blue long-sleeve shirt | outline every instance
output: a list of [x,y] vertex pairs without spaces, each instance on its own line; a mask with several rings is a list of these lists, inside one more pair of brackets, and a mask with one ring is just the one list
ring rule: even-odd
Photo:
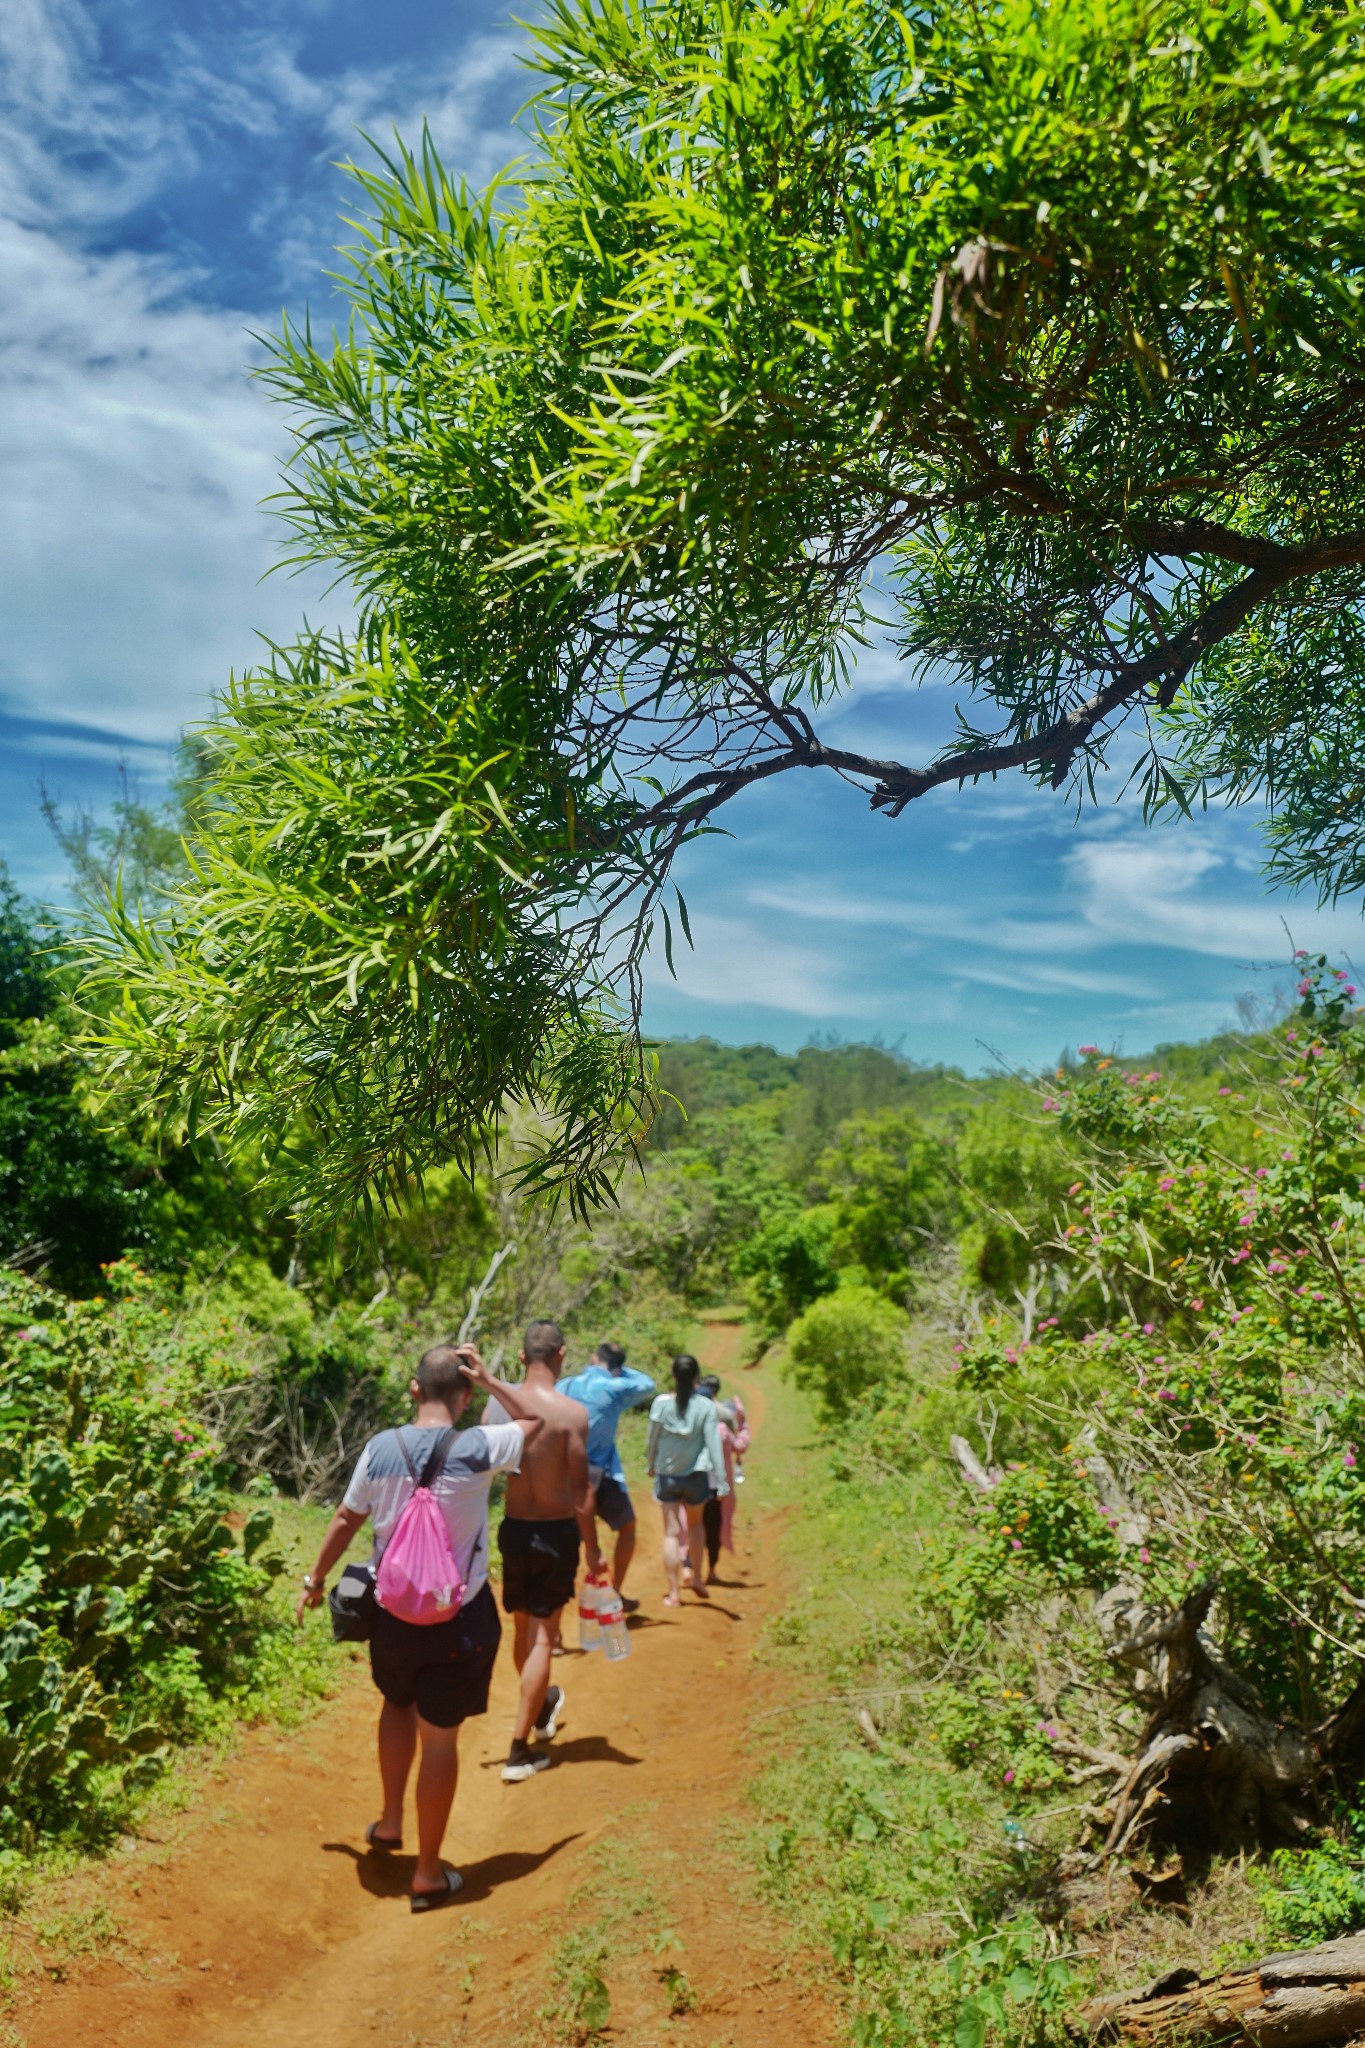
[[589,1412],[587,1452],[589,1465],[625,1485],[625,1473],[616,1442],[616,1431],[622,1415],[655,1394],[655,1381],[642,1372],[626,1367],[615,1372],[594,1363],[559,1382],[559,1391],[580,1402]]

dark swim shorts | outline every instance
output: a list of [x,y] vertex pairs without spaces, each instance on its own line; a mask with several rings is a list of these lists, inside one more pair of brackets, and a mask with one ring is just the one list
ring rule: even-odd
[[501,1636],[501,1621],[488,1583],[448,1621],[423,1626],[407,1622],[375,1606],[370,1648],[372,1672],[375,1684],[388,1702],[403,1709],[415,1705],[420,1717],[433,1727],[448,1728],[487,1711],[491,1676]]
[[504,1519],[499,1528],[498,1542],[503,1562],[503,1606],[507,1613],[524,1612],[543,1619],[556,1613],[573,1599],[580,1552],[580,1533],[575,1517],[547,1520]]
[[636,1515],[630,1496],[625,1486],[611,1474],[604,1474],[597,1484],[595,1498],[595,1514],[612,1532],[618,1532],[635,1521]]

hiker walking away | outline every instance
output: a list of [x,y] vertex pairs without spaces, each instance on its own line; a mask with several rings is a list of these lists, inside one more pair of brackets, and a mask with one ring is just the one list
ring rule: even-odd
[[[425,1912],[448,1903],[462,1887],[461,1874],[442,1863],[440,1851],[458,1779],[458,1729],[466,1719],[484,1714],[502,1627],[488,1583],[488,1496],[495,1472],[515,1473],[544,1426],[522,1389],[492,1379],[474,1347],[441,1345],[425,1352],[409,1389],[417,1407],[413,1424],[381,1432],[367,1442],[298,1601],[298,1618],[322,1601],[327,1576],[368,1516],[372,1523],[376,1569],[421,1479],[427,1481],[448,1533],[451,1555],[464,1586],[454,1617],[422,1626],[375,1606],[370,1646],[372,1675],[383,1698],[377,1737],[384,1812],[366,1831],[366,1842],[377,1853],[401,1849],[406,1786],[418,1744],[422,1750],[416,1785],[418,1855],[411,1888],[412,1911]],[[497,1394],[504,1420],[470,1428],[458,1427],[474,1386]]]
[[531,1743],[552,1737],[565,1708],[564,1688],[550,1684],[551,1661],[563,1608],[574,1596],[581,1542],[590,1572],[600,1568],[587,1449],[588,1418],[584,1406],[557,1389],[566,1349],[562,1332],[556,1322],[542,1318],[529,1324],[520,1353],[526,1376],[517,1391],[544,1425],[508,1483],[505,1513],[498,1534],[503,1567],[503,1607],[514,1620],[514,1655],[520,1679],[520,1697],[512,1741],[502,1775],[504,1782],[518,1782],[550,1767],[551,1755]]
[[691,1573],[690,1584],[700,1599],[710,1598],[702,1579],[704,1505],[713,1489],[723,1498],[730,1492],[719,1435],[719,1421],[715,1402],[699,1391],[700,1367],[695,1357],[684,1353],[673,1360],[674,1393],[657,1396],[650,1409],[647,1464],[663,1514],[663,1556],[668,1587],[664,1605],[681,1606],[681,1576],[685,1557]]
[[729,1492],[724,1497],[713,1489],[704,1505],[703,1522],[707,1560],[707,1583],[719,1583],[717,1569],[721,1548],[734,1553],[733,1531],[737,1500],[737,1473],[739,1462],[750,1448],[751,1434],[743,1401],[737,1393],[727,1399],[721,1397],[719,1377],[706,1374],[699,1383],[701,1392],[716,1402],[719,1434]]
[[616,1535],[610,1575],[627,1613],[638,1609],[639,1600],[624,1597],[624,1580],[636,1546],[636,1516],[617,1442],[617,1431],[621,1416],[655,1394],[655,1381],[643,1372],[627,1368],[625,1347],[609,1339],[601,1342],[584,1370],[561,1380],[560,1392],[583,1405],[588,1411],[587,1455],[594,1492],[594,1514]]

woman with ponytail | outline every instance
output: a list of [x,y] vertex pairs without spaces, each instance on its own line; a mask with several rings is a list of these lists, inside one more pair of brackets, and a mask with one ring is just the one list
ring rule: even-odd
[[675,1608],[681,1604],[681,1575],[685,1558],[690,1566],[692,1588],[701,1599],[710,1598],[702,1581],[704,1505],[713,1491],[723,1496],[729,1493],[716,1403],[698,1390],[701,1369],[696,1358],[684,1353],[673,1360],[674,1393],[657,1396],[649,1411],[648,1466],[662,1510],[664,1563],[668,1586],[664,1604]]

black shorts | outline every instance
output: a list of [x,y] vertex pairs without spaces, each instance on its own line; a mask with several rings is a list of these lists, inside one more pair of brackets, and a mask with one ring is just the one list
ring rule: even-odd
[[488,1583],[448,1621],[422,1626],[402,1620],[375,1606],[370,1651],[373,1680],[387,1702],[403,1709],[415,1705],[422,1719],[435,1727],[450,1728],[487,1710],[491,1677],[501,1636],[501,1621]]
[[595,1498],[595,1513],[612,1532],[618,1532],[635,1521],[636,1515],[629,1493],[623,1483],[610,1474],[604,1474],[597,1484]]
[[503,1562],[503,1608],[508,1613],[524,1612],[543,1619],[553,1615],[573,1599],[580,1552],[580,1533],[575,1517],[549,1520],[525,1520],[504,1518],[499,1529],[499,1547]]

